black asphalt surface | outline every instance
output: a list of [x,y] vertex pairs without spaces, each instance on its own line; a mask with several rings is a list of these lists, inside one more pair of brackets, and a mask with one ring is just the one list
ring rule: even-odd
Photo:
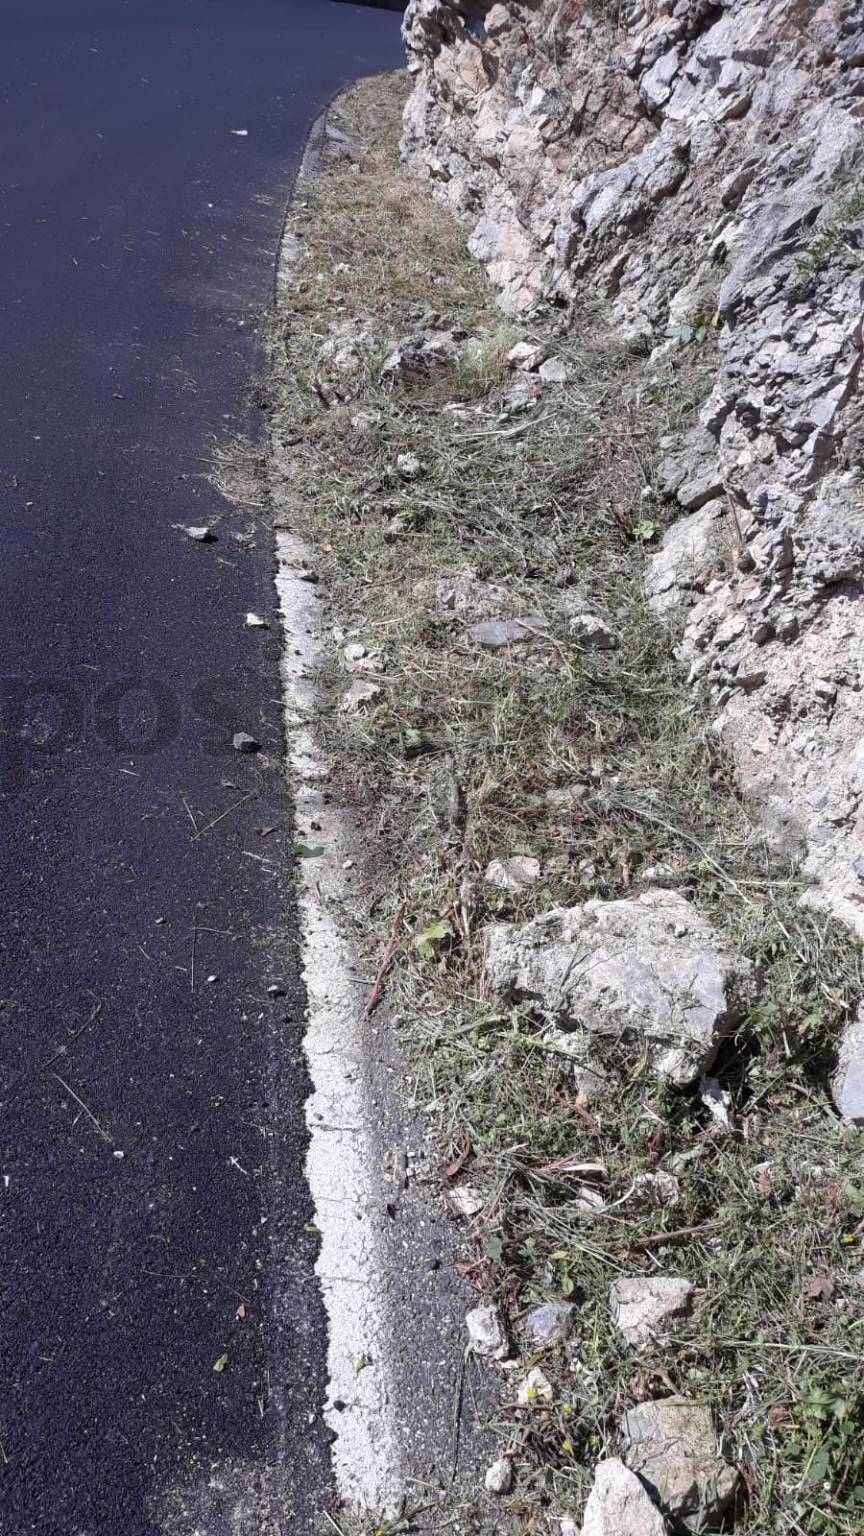
[[[3,1536],[222,1536],[306,1533],[328,1484],[323,1312],[312,1274],[316,1247],[304,1177],[302,1006],[291,912],[291,813],[282,781],[277,631],[244,628],[247,609],[274,616],[271,542],[259,510],[227,506],[206,478],[211,449],[260,430],[250,385],[258,362],[253,328],[270,295],[284,207],[311,120],[344,81],[400,62],[399,15],[320,0],[0,0],[0,1074],[0,1531]],[[262,742],[259,756],[239,756],[230,738],[242,729]],[[181,527],[212,523],[217,542],[194,544]]]

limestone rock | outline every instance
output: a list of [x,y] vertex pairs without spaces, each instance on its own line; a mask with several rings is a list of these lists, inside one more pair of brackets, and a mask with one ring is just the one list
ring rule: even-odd
[[621,1278],[612,1283],[609,1289],[609,1303],[614,1323],[628,1344],[639,1346],[650,1344],[660,1333],[667,1332],[677,1320],[688,1317],[692,1311],[695,1293],[692,1283],[686,1279],[656,1276],[651,1277]]
[[574,1309],[571,1303],[555,1302],[546,1302],[531,1311],[525,1322],[526,1330],[535,1342],[541,1344],[552,1344],[564,1342],[572,1330]]
[[484,877],[487,883],[502,889],[518,892],[526,890],[541,877],[541,865],[537,859],[522,855],[515,855],[506,859],[496,859],[490,862],[485,871]]
[[510,1353],[510,1348],[504,1321],[498,1308],[494,1306],[481,1306],[468,1312],[465,1319],[471,1347],[475,1354],[498,1360],[507,1359]]
[[651,890],[636,898],[609,902],[591,900],[580,906],[550,911],[523,925],[493,924],[487,936],[486,974],[493,989],[509,997],[531,1001],[553,1026],[583,1033],[599,1046],[612,1040],[634,1061],[644,1056],[654,1073],[679,1085],[693,1082],[708,1068],[719,1047],[757,993],[757,980],[750,963],[728,950],[721,937],[689,901],[675,891]]
[[[645,578],[650,602],[686,620],[679,653],[693,683],[711,689],[718,733],[735,762],[740,787],[778,847],[803,854],[810,901],[864,935],[864,908],[855,864],[864,857],[860,742],[864,737],[864,605],[861,600],[864,417],[859,386],[864,321],[863,227],[848,196],[864,172],[864,47],[860,11],[850,0],[790,4],[788,0],[723,0],[723,5],[626,0],[612,30],[596,23],[589,8],[548,0],[517,6],[481,4],[410,0],[403,28],[415,85],[405,116],[404,153],[468,230],[473,255],[485,263],[506,312],[524,312],[540,302],[571,307],[577,317],[600,301],[617,336],[656,356],[712,338],[705,360],[709,386],[697,425],[667,443],[658,489],[690,515],[668,532]],[[525,411],[541,404],[551,357],[533,374],[514,378],[504,411]]]
[[832,1086],[834,1101],[844,1119],[856,1125],[864,1125],[864,1012],[860,1006],[847,1025],[840,1045],[838,1067]]
[[459,341],[454,332],[425,330],[404,337],[385,359],[380,372],[382,382],[394,383],[416,375],[425,374],[437,367],[452,365],[459,355]]
[[496,1461],[487,1469],[484,1480],[486,1490],[494,1495],[503,1496],[510,1492],[513,1481],[513,1475],[512,1462],[505,1456]]
[[538,371],[538,376],[544,383],[562,385],[567,383],[570,375],[567,366],[561,358],[550,358],[540,364]]
[[536,372],[546,359],[546,349],[543,345],[523,341],[515,344],[508,354],[507,359],[508,364],[511,368],[529,372]]
[[477,644],[488,649],[499,649],[515,644],[525,644],[544,638],[548,631],[547,621],[541,616],[529,615],[509,620],[493,620],[479,623],[473,626],[470,631],[471,639]]
[[481,581],[470,571],[460,571],[438,578],[436,584],[436,604],[439,609],[478,619],[499,615],[513,604],[513,594],[503,585]]
[[581,648],[597,650],[611,650],[617,648],[619,641],[614,632],[602,619],[588,613],[576,613],[569,619],[568,628],[571,637]]
[[598,1464],[595,1470],[594,1483],[585,1508],[582,1536],[667,1536],[667,1525],[661,1513],[636,1475],[617,1458],[611,1458]]
[[710,1407],[677,1396],[640,1403],[625,1414],[622,1429],[625,1464],[639,1476],[670,1516],[691,1528],[703,1528],[717,1519],[733,1504],[739,1485],[739,1476],[736,1470],[724,1462],[715,1432]]

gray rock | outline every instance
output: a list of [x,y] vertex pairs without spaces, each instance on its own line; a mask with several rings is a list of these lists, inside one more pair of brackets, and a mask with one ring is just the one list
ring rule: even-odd
[[499,1309],[494,1306],[481,1306],[468,1312],[465,1319],[471,1348],[475,1354],[500,1361],[509,1358],[510,1348],[504,1323]]
[[578,784],[579,783],[547,790],[545,796],[547,803],[557,811],[564,811],[571,812],[576,811],[585,800],[589,793],[588,785]]
[[591,614],[577,613],[570,618],[568,625],[569,636],[580,646],[586,649],[603,650],[611,650],[617,648],[619,641],[613,630],[601,619]]
[[260,743],[251,735],[245,732],[238,732],[233,736],[232,745],[235,750],[242,753],[251,754],[260,751]]
[[486,1471],[484,1481],[486,1490],[494,1495],[503,1496],[510,1492],[513,1481],[513,1470],[511,1461],[507,1457],[502,1457],[494,1462]]
[[409,335],[402,339],[384,361],[380,374],[381,381],[392,383],[417,375],[425,374],[437,367],[452,365],[458,357],[459,345],[455,332],[426,330]]
[[514,345],[508,354],[507,361],[510,368],[528,372],[533,372],[539,369],[546,359],[548,349],[543,345],[522,341]]
[[476,1216],[483,1210],[487,1198],[482,1189],[468,1182],[452,1186],[447,1191],[447,1198],[450,1204],[458,1214],[469,1220]]
[[633,1061],[644,1056],[653,1072],[678,1084],[692,1083],[708,1068],[720,1045],[757,994],[757,978],[750,963],[728,950],[721,937],[683,895],[673,891],[651,890],[634,899],[609,902],[594,900],[573,908],[552,910],[524,925],[496,924],[488,931],[486,969],[492,989],[512,998],[529,1000],[554,1025],[592,1036],[597,1044],[613,1038]]
[[245,619],[245,623],[247,627],[256,628],[269,628],[268,621],[254,612],[247,612]]
[[192,541],[205,543],[215,541],[215,536],[212,530],[209,526],[190,526],[185,529],[186,534]]
[[559,358],[550,358],[542,363],[538,370],[538,377],[546,383],[560,385],[566,384],[569,380],[569,370],[563,360]]
[[592,1489],[585,1507],[582,1536],[667,1536],[667,1523],[638,1478],[618,1458],[611,1458],[597,1465]]
[[541,1344],[552,1344],[564,1342],[572,1330],[574,1309],[571,1303],[557,1302],[547,1302],[532,1310],[526,1319],[526,1330],[534,1341]]
[[739,1474],[723,1460],[715,1432],[710,1407],[678,1396],[639,1404],[625,1414],[622,1429],[625,1464],[639,1476],[669,1515],[693,1529],[700,1529],[716,1520],[732,1506],[739,1487]]
[[506,859],[496,859],[490,862],[485,871],[484,878],[487,883],[496,887],[516,892],[521,892],[527,889],[539,879],[541,874],[541,864],[536,858],[520,855],[516,855]]
[[513,602],[513,594],[503,585],[479,581],[471,571],[462,571],[440,577],[436,580],[435,596],[437,608],[478,619],[497,616]]
[[614,1323],[628,1344],[640,1346],[649,1344],[676,1321],[688,1317],[692,1311],[695,1293],[693,1285],[686,1278],[658,1277],[621,1278],[611,1284],[609,1290],[609,1303]]
[[864,1010],[860,1005],[845,1028],[840,1047],[837,1070],[832,1085],[832,1093],[836,1106],[845,1121],[858,1125],[864,1125]]
[[417,479],[422,473],[423,467],[420,459],[416,454],[407,452],[397,455],[397,470],[399,475],[403,480],[410,481]]
[[544,638],[548,632],[547,622],[542,616],[531,615],[510,620],[492,620],[479,623],[470,628],[470,636],[474,642],[488,649],[499,649],[513,644],[528,643]]

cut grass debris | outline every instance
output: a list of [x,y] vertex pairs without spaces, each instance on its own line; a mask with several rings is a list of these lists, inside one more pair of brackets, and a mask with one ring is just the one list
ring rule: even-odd
[[[547,313],[522,326],[502,317],[458,227],[399,163],[396,144],[407,82],[399,75],[363,83],[338,105],[338,126],[351,147],[330,154],[296,219],[298,258],[273,335],[275,432],[285,479],[284,516],[315,550],[334,616],[320,723],[338,793],[362,814],[369,832],[365,910],[354,938],[377,934],[371,965],[399,1018],[417,1095],[438,1135],[444,1190],[470,1179],[483,1205],[465,1224],[464,1276],[477,1298],[504,1306],[518,1343],[525,1310],[545,1297],[575,1302],[577,1325],[568,1344],[523,1350],[523,1370],[541,1360],[553,1398],[516,1406],[516,1377],[506,1376],[499,1435],[517,1470],[514,1492],[492,1507],[485,1497],[368,1529],[552,1532],[563,1515],[579,1520],[597,1459],[616,1452],[622,1412],[644,1398],[678,1391],[710,1403],[745,1490],[734,1521],[739,1534],[849,1536],[864,1529],[864,1269],[864,1160],[860,1136],[839,1124],[826,1086],[838,1031],[861,991],[859,950],[842,929],[800,907],[797,868],[772,851],[740,802],[705,700],[688,688],[673,655],[674,639],[642,600],[641,565],[669,516],[654,487],[657,458],[708,390],[711,338],[653,363],[624,349],[597,313]],[[643,1069],[607,1058],[604,1083],[584,1095],[567,1054],[546,1041],[537,1011],[489,996],[483,977],[483,927],[591,898],[618,898],[660,884],[682,889],[763,973],[766,987],[714,1069],[730,1097],[730,1127],[718,1123],[698,1092],[658,1084]],[[606,1292],[618,1275],[684,1275],[698,1287],[698,1307],[670,1340],[635,1355],[613,1330]],[[380,367],[402,337],[419,329],[456,338],[449,362],[385,383]],[[536,341],[567,367],[566,384],[509,370],[507,354],[517,339]],[[478,619],[528,617],[533,639],[488,650],[470,634]],[[541,878],[521,889],[502,889],[484,879],[491,859],[536,858]],[[614,649],[586,650],[574,642],[570,621],[586,610],[602,616],[618,640]],[[358,678],[377,688],[347,710],[343,697]]]

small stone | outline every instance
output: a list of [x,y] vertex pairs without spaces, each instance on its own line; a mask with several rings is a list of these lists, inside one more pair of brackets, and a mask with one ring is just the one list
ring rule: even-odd
[[352,642],[344,647],[343,654],[347,663],[352,664],[356,663],[366,657],[367,653],[366,646],[358,642]]
[[490,862],[485,871],[484,878],[487,883],[499,888],[517,892],[526,890],[539,879],[541,874],[541,864],[536,858],[517,855],[505,860],[497,859]]
[[361,410],[351,417],[351,425],[359,432],[369,432],[379,425],[382,419],[382,412],[375,410]]
[[207,983],[212,985],[217,983],[219,978],[216,974],[212,974],[207,976]]
[[538,371],[541,379],[546,383],[562,385],[567,383],[569,379],[569,371],[565,363],[561,359],[553,358],[543,362]]
[[496,1495],[506,1495],[511,1490],[513,1479],[513,1471],[511,1462],[508,1458],[502,1457],[494,1462],[486,1471],[484,1481],[487,1491]]
[[319,577],[317,572],[313,568],[303,567],[298,572],[298,579],[308,584],[315,585],[319,583]]
[[526,1329],[534,1341],[545,1344],[561,1343],[567,1338],[572,1328],[573,1316],[573,1307],[571,1303],[555,1302],[547,1302],[531,1311],[526,1320]]
[[192,540],[198,542],[212,542],[216,539],[210,526],[190,526],[185,529],[187,536]]
[[494,1306],[481,1306],[470,1311],[465,1318],[471,1347],[476,1355],[499,1360],[505,1360],[511,1353],[502,1317],[498,1308]]
[[683,1278],[661,1277],[638,1277],[617,1279],[609,1287],[609,1303],[614,1323],[628,1344],[639,1346],[649,1344],[673,1321],[689,1316],[692,1310],[695,1292],[691,1282]]
[[526,372],[534,372],[540,369],[546,357],[546,348],[542,345],[523,341],[514,345],[508,354],[507,361],[510,368]]
[[547,802],[556,809],[571,812],[577,809],[589,793],[588,786],[581,784],[572,784],[567,786],[547,790],[545,797]]
[[563,1517],[559,1523],[559,1536],[580,1536],[580,1533],[576,1525],[575,1521],[567,1517]]
[[518,1388],[517,1399],[520,1406],[533,1406],[539,1402],[551,1400],[553,1393],[552,1385],[541,1369],[535,1366],[528,1373]]
[[234,750],[243,753],[251,754],[260,751],[260,743],[251,735],[245,732],[237,732],[233,737],[232,743]]
[[272,984],[267,989],[267,995],[272,998],[276,998],[285,996],[285,988],[277,984]]
[[397,458],[397,469],[401,479],[409,481],[417,479],[422,474],[422,463],[418,456],[412,453],[400,453]]
[[458,1214],[466,1219],[472,1219],[482,1211],[486,1203],[486,1196],[482,1190],[476,1186],[468,1183],[455,1185],[447,1191],[447,1197],[450,1204]]
[[245,623],[247,627],[256,628],[269,628],[268,621],[254,612],[247,612],[245,619]]
[[357,677],[343,696],[340,707],[346,713],[356,713],[366,706],[374,702],[382,694],[381,686]]
[[610,627],[601,619],[591,614],[577,613],[570,618],[568,628],[571,638],[586,649],[609,650],[617,648],[619,642],[617,637]]
[[633,1188],[634,1194],[645,1197],[648,1202],[655,1205],[674,1204],[680,1199],[680,1181],[671,1173],[661,1170],[659,1171],[642,1173],[635,1178]]
[[639,1479],[618,1458],[611,1458],[597,1465],[592,1489],[585,1507],[582,1536],[666,1536],[667,1528],[664,1518]]
[[709,1111],[714,1121],[725,1130],[730,1130],[732,1126],[731,1114],[733,1102],[730,1092],[723,1088],[718,1079],[710,1076],[704,1076],[699,1083],[700,1098],[702,1103]]
[[541,616],[534,615],[510,620],[493,620],[476,624],[470,629],[470,636],[477,644],[490,649],[499,649],[512,644],[525,643],[544,638],[548,631],[548,625]]

